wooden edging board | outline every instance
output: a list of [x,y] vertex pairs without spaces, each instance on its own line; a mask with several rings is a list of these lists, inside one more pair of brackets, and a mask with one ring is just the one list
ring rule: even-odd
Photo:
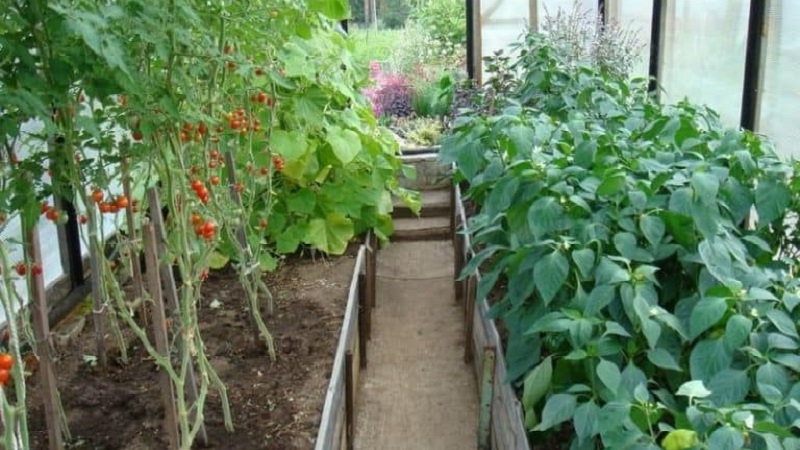
[[[480,386],[484,363],[484,348],[495,348],[494,381],[491,409],[491,434],[492,450],[531,450],[524,424],[524,418],[521,404],[510,384],[506,381],[507,371],[502,342],[495,321],[488,317],[489,304],[485,298],[478,301],[472,311],[472,317],[467,317],[472,323],[471,342],[466,343],[472,346],[472,362],[478,384]],[[455,221],[463,226],[458,232],[463,232],[464,225],[468,223],[460,187],[455,184]],[[465,253],[463,261],[467,262],[475,254],[471,249],[471,239],[469,233],[463,233],[463,239],[455,240],[463,243],[463,247],[454,249]],[[480,281],[481,273],[477,272],[475,282]],[[476,299],[465,298],[466,303]]]
[[360,340],[364,338],[364,330],[360,329],[359,312],[360,302],[364,303],[364,295],[373,295],[363,282],[358,282],[367,272],[368,265],[375,256],[374,240],[371,233],[367,236],[366,243],[360,246],[349,287],[349,293],[325,399],[319,428],[315,443],[315,450],[332,450],[347,449],[352,446],[353,410],[361,367],[362,349]]

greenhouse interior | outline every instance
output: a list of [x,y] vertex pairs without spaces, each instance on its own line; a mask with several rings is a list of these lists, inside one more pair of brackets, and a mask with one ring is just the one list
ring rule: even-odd
[[9,0],[0,20],[0,447],[10,450],[264,449],[269,450],[800,450],[800,313],[799,162],[800,87],[791,72],[800,66],[799,0],[211,0]]

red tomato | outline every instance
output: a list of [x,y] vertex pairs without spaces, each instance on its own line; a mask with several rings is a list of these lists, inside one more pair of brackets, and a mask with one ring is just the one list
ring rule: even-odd
[[117,197],[116,201],[116,205],[119,209],[123,209],[125,208],[129,205],[129,201],[126,195],[121,195]]
[[13,358],[10,354],[6,353],[2,353],[1,355],[0,353],[0,370],[5,370],[10,371],[13,366],[14,362]]
[[93,191],[91,196],[93,201],[96,203],[101,203],[104,197],[104,193],[101,190],[97,189],[93,190]]

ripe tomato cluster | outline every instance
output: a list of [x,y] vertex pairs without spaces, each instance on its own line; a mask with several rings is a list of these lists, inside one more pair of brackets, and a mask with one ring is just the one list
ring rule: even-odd
[[193,125],[189,123],[184,123],[180,135],[180,142],[189,142],[191,141],[198,142],[202,141],[204,137],[208,134],[208,130],[204,122],[200,121],[197,125]]
[[50,205],[46,202],[43,202],[41,206],[41,211],[49,221],[56,223],[61,223],[62,216],[60,211]]
[[[20,277],[24,277],[27,273],[27,266],[24,262],[20,261],[14,267],[15,271]],[[31,271],[32,275],[36,276],[40,276],[43,272],[42,267],[38,264],[33,264],[31,267]]]
[[272,156],[272,163],[275,168],[278,172],[282,171],[285,165],[283,158],[279,155],[276,154]]
[[224,164],[224,158],[222,154],[216,149],[211,149],[209,152],[209,161],[208,165],[209,169],[214,169],[218,167],[222,167]]
[[199,237],[201,237],[204,239],[209,240],[213,239],[216,233],[217,225],[213,221],[205,219],[198,213],[193,213],[191,217],[192,224],[194,225],[195,234]]
[[[261,131],[262,127],[261,121],[257,118],[253,116],[248,117],[247,113],[243,107],[238,107],[232,112],[225,113],[224,118],[228,125],[229,130],[233,132],[237,132],[243,135],[250,131],[257,132]],[[216,131],[219,133],[223,133],[227,130],[222,126],[218,126]],[[263,102],[266,103],[268,99],[271,105],[272,100],[265,95]],[[253,100],[257,102],[260,97],[256,94]]]
[[260,104],[264,104],[268,107],[272,107],[274,103],[272,98],[263,92],[259,92],[251,95],[250,99],[252,103]]
[[191,183],[191,187],[194,191],[202,203],[205,204],[208,202],[209,192],[206,187],[201,181],[197,179],[193,179]]
[[[108,213],[115,214],[131,205],[134,213],[138,212],[138,201],[136,200],[130,201],[126,195],[120,195],[109,202],[104,201],[105,195],[100,189],[94,189],[91,195],[92,200],[98,205],[100,212],[105,214]],[[87,220],[85,216],[81,216],[80,220],[82,224],[85,224]]]
[[0,386],[6,386],[10,378],[10,372],[13,367],[14,363],[14,357],[7,353],[2,353],[0,356]]

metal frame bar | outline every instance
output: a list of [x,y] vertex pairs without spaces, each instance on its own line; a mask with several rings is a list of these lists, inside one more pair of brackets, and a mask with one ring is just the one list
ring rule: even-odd
[[741,127],[750,130],[755,130],[758,122],[760,106],[760,94],[763,82],[764,52],[767,11],[767,0],[750,0],[747,40],[740,122]]
[[608,24],[608,12],[607,1],[605,0],[598,0],[598,14],[603,24],[606,25]]
[[474,4],[474,0],[465,0],[466,4],[466,12],[465,16],[466,24],[466,48],[467,56],[466,54],[467,75],[470,80],[475,80],[475,43],[474,38],[475,30],[475,26],[473,18]]
[[651,80],[649,84],[650,93],[658,91],[658,82],[661,77],[661,71],[664,53],[663,49],[664,45],[664,38],[667,0],[653,0],[653,8],[651,24],[651,34],[649,64],[649,76]]
[[83,263],[83,256],[81,250],[80,227],[78,221],[77,213],[73,203],[65,199],[61,199],[61,205],[66,213],[68,219],[64,227],[65,241],[67,253],[69,278],[73,289],[85,283]]

